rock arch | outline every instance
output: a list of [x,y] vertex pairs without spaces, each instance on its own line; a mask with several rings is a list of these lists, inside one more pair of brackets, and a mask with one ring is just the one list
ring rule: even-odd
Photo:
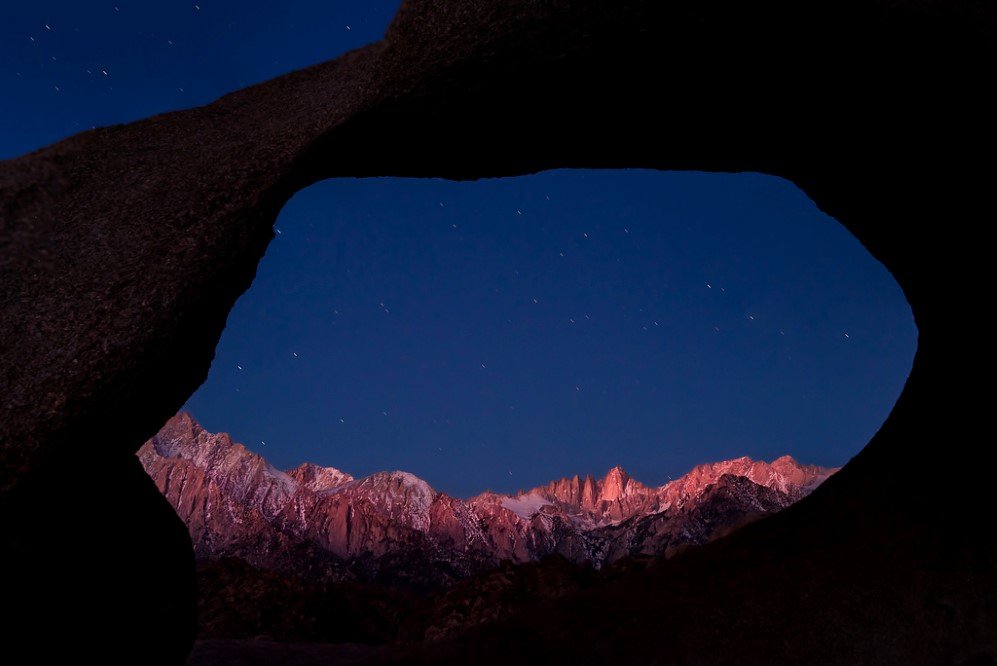
[[[990,277],[979,228],[994,219],[994,103],[986,94],[995,60],[994,7],[974,0],[878,2],[754,3],[562,2],[407,1],[381,42],[224,97],[207,106],[84,133],[0,166],[0,508],[4,570],[12,577],[5,598],[19,609],[11,636],[50,638],[41,648],[53,651],[99,636],[102,652],[144,650],[153,641],[162,661],[180,661],[192,637],[192,565],[186,536],[130,455],[203,382],[229,308],[251,282],[281,207],[295,191],[323,178],[380,175],[430,176],[465,179],[523,174],[554,167],[635,167],[764,172],[789,178],[849,229],[893,272],[911,303],[921,335],[914,369],[898,405],[873,441],[811,499],[694,557],[580,604],[620,603],[647,610],[631,630],[590,616],[585,636],[573,635],[571,610],[555,611],[543,630],[571,641],[553,658],[621,650],[644,657],[666,650],[678,660],[718,661],[736,646],[748,661],[775,653],[790,661],[835,663],[868,655],[883,661],[957,661],[994,655],[995,617],[978,590],[994,587],[994,543],[982,518],[989,502],[976,468],[987,423],[984,397],[970,387],[992,358],[992,345],[979,321]],[[442,661],[473,649],[499,659],[502,626],[432,654]],[[541,654],[552,645],[527,630],[519,641]],[[98,595],[112,608],[104,615],[91,610]],[[651,596],[668,599],[670,611],[651,604]]]

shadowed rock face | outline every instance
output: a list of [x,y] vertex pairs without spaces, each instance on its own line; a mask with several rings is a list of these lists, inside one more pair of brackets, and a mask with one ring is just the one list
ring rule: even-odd
[[[906,388],[887,422],[866,449],[806,501],[689,557],[680,557],[634,581],[550,609],[527,626],[494,626],[459,643],[439,643],[426,658],[459,660],[473,650],[492,661],[527,648],[544,654],[554,638],[581,661],[666,654],[676,662],[715,663],[729,657],[786,662],[983,663],[997,655],[997,612],[984,591],[994,589],[994,538],[983,518],[991,504],[977,469],[990,406],[971,382],[992,363],[992,342],[979,320],[989,293],[991,252],[977,237],[995,216],[994,105],[989,93],[997,32],[994,5],[973,0],[664,3],[635,0],[614,3],[447,0],[406,3],[383,41],[328,62],[227,96],[208,106],[84,133],[0,166],[0,510],[6,601],[19,612],[10,634],[58,653],[53,636],[99,639],[102,652],[155,645],[155,658],[174,661],[190,642],[193,601],[189,542],[131,456],[204,380],[228,310],[252,279],[280,208],[297,189],[331,176],[402,175],[474,179],[571,166],[761,171],[791,179],[890,268],[910,300],[920,331],[919,350]],[[77,506],[68,480],[81,471],[109,487],[119,526],[109,530],[92,506]],[[623,625],[599,610],[611,604],[648,610]],[[36,523],[53,514],[65,523],[66,542],[41,533]],[[159,595],[140,594],[134,582],[154,574],[167,580]],[[96,614],[86,603],[99,595],[111,610]],[[108,565],[108,552],[121,553],[121,567]]]

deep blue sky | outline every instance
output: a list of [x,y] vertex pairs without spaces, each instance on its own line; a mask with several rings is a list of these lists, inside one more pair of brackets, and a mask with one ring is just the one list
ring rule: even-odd
[[0,0],[0,158],[15,156],[91,127],[123,122],[165,111],[205,104],[230,91],[324,60],[381,38],[400,0],[269,0],[98,0]]
[[[807,462],[839,465],[860,449],[887,415],[910,368],[917,335],[908,308],[893,278],[842,228],[786,181],[764,176],[630,171],[563,171],[518,178],[465,183],[395,179],[344,180],[321,183],[297,195],[284,210],[256,281],[232,312],[209,378],[187,406],[210,430],[225,430],[282,468],[307,460],[363,475],[381,469],[405,469],[456,495],[524,488],[570,473],[600,473],[618,463],[649,484],[662,482],[699,462],[742,455],[771,459],[787,452]],[[327,58],[381,36],[396,3],[297,2],[204,2],[32,3],[3,8],[0,24],[0,75],[6,94],[0,110],[0,157],[14,156],[85,128],[207,102],[230,90]]]

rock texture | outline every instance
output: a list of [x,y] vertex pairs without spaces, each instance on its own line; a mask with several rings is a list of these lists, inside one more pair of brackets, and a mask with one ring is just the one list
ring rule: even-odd
[[337,469],[305,464],[285,474],[225,435],[208,433],[186,413],[180,413],[138,451],[138,459],[189,529],[196,555],[203,560],[237,556],[256,567],[308,580],[333,581],[360,579],[425,590],[440,590],[469,575],[497,567],[501,562],[524,563],[555,554],[574,562],[600,567],[626,557],[663,555],[689,545],[700,545],[752,519],[784,509],[813,490],[837,470],[801,465],[786,455],[770,464],[745,458],[698,466],[689,474],[659,487],[646,487],[617,466],[600,479],[572,477],[514,495],[486,493],[465,501],[436,491],[424,481],[406,472],[381,472],[359,480]]
[[[997,9],[979,0],[658,3],[650,1],[406,1],[383,41],[328,62],[227,96],[208,106],[84,133],[0,166],[0,512],[4,571],[16,572],[4,598],[16,611],[9,635],[54,652],[104,636],[126,660],[148,662],[149,645],[163,661],[189,647],[194,599],[185,533],[129,457],[178,409],[205,377],[229,308],[251,282],[277,212],[294,191],[333,176],[397,175],[478,178],[581,166],[760,171],[788,178],[849,229],[896,277],[910,301],[920,331],[919,350],[904,393],[876,437],[839,474],[800,504],[652,573],[545,611],[532,625],[492,629],[422,657],[446,661],[473,649],[484,664],[557,642],[584,663],[605,656],[719,664],[736,652],[744,663],[990,663],[997,657],[997,612],[983,590],[997,589],[994,534],[985,528],[993,501],[976,474],[990,427],[986,383],[994,349],[980,314],[990,294],[992,251],[980,234],[997,216],[993,194],[996,108],[990,88],[997,51]],[[65,511],[77,501],[69,481],[83,473],[114,489],[119,520],[136,530],[105,530],[101,512]],[[36,526],[49,515],[62,515],[71,544],[101,544],[74,549],[69,567],[64,543]],[[613,625],[601,611],[612,605],[647,609],[637,621]],[[157,574],[177,582],[140,594],[150,557],[158,558]],[[123,567],[107,566],[107,552],[121,553]],[[105,610],[96,613],[86,602],[99,597]]]

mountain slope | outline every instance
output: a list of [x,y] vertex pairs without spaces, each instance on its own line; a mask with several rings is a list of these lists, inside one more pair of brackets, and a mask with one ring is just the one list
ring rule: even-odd
[[645,486],[617,466],[599,480],[591,476],[566,478],[514,495],[484,493],[466,501],[434,490],[428,483],[406,472],[380,472],[358,480],[337,469],[304,464],[285,474],[225,435],[209,433],[184,412],[171,419],[138,453],[141,463],[190,530],[196,553],[201,559],[237,556],[258,567],[318,580],[364,579],[421,588],[439,588],[505,561],[530,562],[554,554],[599,567],[625,557],[666,554],[684,546],[702,544],[744,522],[783,509],[809,492],[836,470],[799,464],[787,455],[770,463],[743,458],[698,466],[689,473],[660,487]]

